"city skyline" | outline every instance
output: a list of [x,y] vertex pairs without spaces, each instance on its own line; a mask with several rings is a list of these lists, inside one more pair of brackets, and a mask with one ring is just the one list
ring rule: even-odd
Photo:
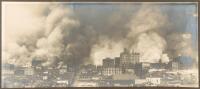
[[[136,87],[149,86],[154,86],[177,87],[190,87],[192,84],[194,88],[198,86],[193,84],[198,84],[197,75],[198,77],[197,71],[192,71],[195,64],[195,60],[190,57],[184,56],[179,56],[172,60],[166,63],[161,61],[154,63],[144,62],[140,62],[140,54],[136,52],[131,52],[127,50],[129,49],[124,48],[124,51],[120,53],[120,57],[117,57],[113,59],[109,58],[102,59],[102,65],[86,64],[82,65],[78,68],[72,65],[73,61],[67,65],[60,62],[58,66],[48,67],[42,66],[42,60],[32,60],[32,63],[28,66],[20,67],[22,66],[17,66],[10,64],[5,64],[1,67],[3,67],[3,77],[7,76],[12,78],[12,74],[17,77],[22,76],[29,79],[34,76],[36,77],[36,80],[30,81],[28,83],[17,85],[9,85],[3,82],[3,87],[13,87],[11,86],[20,87],[26,87],[24,88],[33,87],[70,87],[112,87],[120,86],[131,87],[138,86]],[[34,82],[37,83],[38,78],[45,82],[50,82],[43,85],[38,84],[34,84]],[[4,75],[8,73],[10,75]],[[186,75],[188,77],[182,77]],[[76,74],[76,77],[73,75]],[[8,80],[3,80],[6,81]]]

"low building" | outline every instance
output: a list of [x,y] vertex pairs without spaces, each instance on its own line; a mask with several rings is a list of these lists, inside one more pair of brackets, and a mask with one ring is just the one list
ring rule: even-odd
[[67,70],[67,66],[63,66],[59,68],[59,74],[64,74],[68,72]]
[[135,79],[135,85],[138,86],[144,86],[146,82],[146,79]]
[[143,79],[147,76],[148,72],[148,71],[150,68],[150,63],[146,62],[142,62],[142,63],[135,64],[135,70],[134,68],[135,73],[139,78],[143,78]]
[[98,83],[94,82],[82,81],[79,81],[75,82],[76,83],[72,86],[79,87],[97,87],[98,85]]
[[122,74],[122,70],[123,69],[114,67],[111,67],[107,68],[103,68],[102,73],[103,75],[108,76],[119,74]]
[[149,69],[148,77],[164,77],[166,70],[164,69]]
[[130,87],[134,86],[135,82],[134,80],[113,80],[112,83],[114,87]]
[[3,76],[7,76],[14,75],[15,74],[14,70],[2,70],[2,74]]
[[168,63],[168,69],[173,70],[171,71],[175,71],[179,70],[180,63],[177,61],[173,61],[175,60],[171,61]]
[[34,75],[34,69],[32,68],[25,68],[24,73],[26,75]]
[[15,75],[22,76],[24,75],[24,69],[16,69],[14,72]]
[[79,80],[92,80],[92,75],[86,74],[83,74],[79,75]]
[[2,70],[14,70],[15,66],[14,64],[4,63],[2,63]]
[[189,69],[193,67],[194,61],[192,58],[193,57],[187,56],[179,56],[175,58],[176,59],[174,60],[179,62],[179,69],[183,70],[184,69]]
[[115,60],[114,59],[106,58],[104,59],[103,60],[103,65],[104,69],[106,67],[115,67]]
[[147,84],[147,85],[154,86],[160,85],[161,83],[161,78],[157,77],[148,77],[146,78]]
[[137,76],[133,74],[115,74],[117,75],[113,75],[113,80],[133,80],[137,79]]
[[14,71],[15,66],[12,64],[4,63],[6,64],[2,64],[2,75],[7,76],[14,75],[15,72]]
[[44,76],[42,76],[42,80],[47,80],[48,78],[48,76],[46,75]]
[[168,63],[168,67],[170,70],[174,70],[174,71],[178,70],[191,69],[193,67],[194,61],[191,57],[187,56],[179,56],[177,57],[173,60]]
[[158,63],[152,63],[150,64],[151,68],[156,69],[166,69],[167,67],[167,63],[162,63],[161,58]]
[[56,82],[56,87],[67,87],[69,85],[69,81],[67,80],[59,80],[57,81]]

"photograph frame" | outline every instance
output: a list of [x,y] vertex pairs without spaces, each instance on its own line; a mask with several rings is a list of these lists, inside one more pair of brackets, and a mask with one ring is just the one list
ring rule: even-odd
[[[196,3],[198,4],[197,8],[198,6],[198,17],[199,15],[200,10],[199,7],[200,4],[199,3],[200,1],[198,0],[132,0],[134,1],[128,0],[5,0],[1,1],[1,6],[2,6],[2,2],[63,2],[76,3],[80,2],[81,4],[82,2],[86,3],[84,2],[88,3],[86,2],[93,3],[105,3],[120,2],[118,3],[123,2],[121,3],[126,2],[124,3],[133,2],[138,2],[138,3],[143,2],[158,3],[156,2],[166,3],[164,2],[169,3],[173,3],[171,4],[179,2],[187,3],[189,2]],[[151,87],[144,87],[146,86],[142,87],[72,87],[60,88],[56,87],[48,88],[49,89],[71,89],[76,88],[80,89],[78,88],[86,89],[91,88],[91,89],[95,88],[108,89],[118,89],[116,88],[125,89],[170,89],[168,88],[173,89],[195,89],[200,87],[200,83],[199,86],[199,87],[170,87],[155,87],[149,86]],[[199,33],[200,33],[198,30],[198,60],[199,60],[200,55],[199,50],[199,36],[200,38]],[[0,41],[1,45],[1,51],[2,49],[2,29],[1,32],[1,43]],[[2,8],[1,10],[1,30],[2,28]],[[200,71],[200,65],[199,67],[200,62],[198,61],[198,72]],[[29,88],[32,89],[43,89],[47,87],[41,88],[37,87],[35,88]],[[2,52],[1,55],[1,59],[0,64],[2,64]],[[198,28],[199,26],[199,17],[198,19]],[[0,75],[2,78],[2,72]],[[17,89],[21,89],[19,88],[14,88]],[[1,69],[2,71],[2,67],[1,65]],[[2,88],[1,84],[0,87]],[[199,28],[198,29],[199,31]],[[199,78],[200,80],[200,77]],[[2,80],[1,81],[2,83]]]

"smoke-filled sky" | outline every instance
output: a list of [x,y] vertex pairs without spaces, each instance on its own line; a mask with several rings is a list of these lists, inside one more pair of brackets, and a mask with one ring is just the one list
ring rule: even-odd
[[88,63],[92,63],[96,65],[101,65],[102,59],[108,57],[113,58],[118,57],[125,47],[140,53],[141,55],[141,62],[158,62],[161,58],[162,62],[167,62],[180,55],[190,56],[197,61],[198,53],[197,46],[198,42],[197,35],[197,4],[193,3],[155,3],[157,4],[149,3],[52,3],[42,2],[38,3],[34,2],[2,2],[2,36],[3,47],[2,51],[3,57],[3,63],[5,62],[13,63],[17,65],[25,65],[35,58],[43,61],[43,66],[52,66],[56,65],[60,62],[67,63],[71,60],[74,60],[77,65]]

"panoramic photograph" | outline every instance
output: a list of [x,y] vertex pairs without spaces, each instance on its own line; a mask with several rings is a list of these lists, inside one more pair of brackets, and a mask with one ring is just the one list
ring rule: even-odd
[[198,46],[198,3],[192,2],[119,2],[3,2],[2,3],[2,21],[2,28],[1,73],[1,88],[37,88],[68,87],[199,87]]

